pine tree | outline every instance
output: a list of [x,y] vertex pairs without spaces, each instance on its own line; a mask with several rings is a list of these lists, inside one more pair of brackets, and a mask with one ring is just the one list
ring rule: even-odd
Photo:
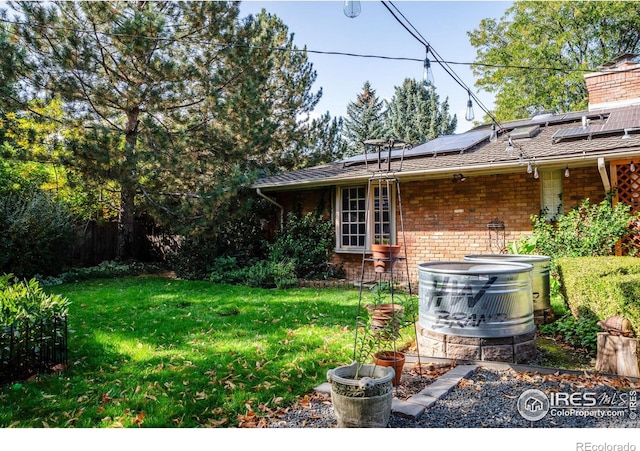
[[391,132],[392,137],[403,141],[411,145],[416,145],[436,138],[442,135],[454,133],[457,123],[457,119],[455,115],[451,118],[449,112],[448,98],[441,105],[434,88],[426,83],[407,78],[401,86],[396,86],[394,95],[388,105],[387,126]]
[[350,102],[347,106],[347,116],[344,120],[344,135],[347,142],[347,150],[344,156],[351,156],[364,153],[365,149],[364,141],[371,139],[383,139],[387,137],[385,125],[385,119],[384,102],[378,99],[376,92],[367,80],[363,86],[362,91],[357,97],[356,102]]
[[296,118],[312,110],[322,94],[310,92],[316,76],[304,52],[296,52],[286,26],[276,17],[264,13],[239,20],[238,2],[22,2],[17,5],[24,25],[16,27],[31,66],[31,76],[23,79],[26,94],[48,97],[58,96],[63,100],[65,126],[77,131],[67,145],[72,157],[65,162],[81,175],[86,188],[110,189],[118,194],[118,258],[127,259],[132,248],[134,215],[147,211],[162,223],[181,232],[198,230],[229,218],[219,216],[223,204],[232,202],[240,187],[247,184],[253,171],[266,166],[279,167],[282,150],[305,131]]

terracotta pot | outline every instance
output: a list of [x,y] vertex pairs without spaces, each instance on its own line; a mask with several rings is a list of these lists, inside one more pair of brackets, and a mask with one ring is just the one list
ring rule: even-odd
[[401,247],[400,245],[380,244],[372,244],[371,246],[372,256],[374,264],[374,270],[377,272],[383,272],[387,271],[387,268],[392,268],[398,257]]
[[371,317],[371,327],[375,335],[382,332],[387,336],[381,338],[390,339],[397,338],[401,322],[401,318],[404,311],[404,307],[398,304],[389,304],[367,305],[366,307]]
[[393,385],[396,386],[400,384],[401,379],[402,371],[405,361],[405,355],[401,352],[386,350],[388,351],[380,351],[374,355],[374,364],[379,366],[390,367],[394,368],[395,374],[393,381]]

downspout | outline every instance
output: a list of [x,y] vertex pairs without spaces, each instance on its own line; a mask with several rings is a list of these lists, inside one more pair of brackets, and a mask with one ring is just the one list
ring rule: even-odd
[[604,158],[598,158],[598,170],[600,174],[604,188],[605,188],[605,194],[609,193],[611,189],[611,186],[606,169],[604,161]]
[[256,193],[261,197],[278,208],[280,209],[280,229],[283,230],[284,224],[284,207],[269,197],[262,193],[260,188],[256,188]]

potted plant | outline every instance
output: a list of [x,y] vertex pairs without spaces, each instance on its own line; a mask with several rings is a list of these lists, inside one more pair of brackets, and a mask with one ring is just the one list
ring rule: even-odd
[[366,306],[369,316],[369,322],[372,334],[376,340],[376,349],[373,355],[373,360],[376,365],[390,366],[394,368],[396,375],[393,382],[394,387],[400,384],[405,359],[405,355],[397,349],[397,343],[401,336],[401,331],[407,327],[413,324],[415,318],[416,304],[416,298],[403,294],[394,296],[393,289],[388,283],[380,282],[371,288],[374,295],[374,302]]
[[[374,314],[359,315],[354,356],[354,361],[349,365],[342,366],[328,371],[327,378],[331,386],[331,396],[333,408],[339,427],[386,427],[390,416],[393,396],[393,386],[399,384],[402,366],[398,366],[401,357],[404,365],[404,355],[395,349],[395,340],[399,337],[399,330],[408,323],[408,316],[397,314],[398,311],[406,312],[408,304],[413,304],[414,299],[403,299],[395,314],[391,315],[384,324],[375,324]],[[373,290],[375,302],[362,311],[375,311],[375,307],[385,304],[395,305],[394,298],[388,299],[384,287],[378,284],[378,288]],[[391,355],[391,359],[387,361],[380,360],[385,356]],[[394,345],[392,350],[388,350],[392,341]]]
[[401,248],[400,244],[392,244],[388,238],[376,238],[375,241],[371,245],[372,258],[374,263],[374,270],[377,272],[386,272],[388,268],[392,268],[399,255]]

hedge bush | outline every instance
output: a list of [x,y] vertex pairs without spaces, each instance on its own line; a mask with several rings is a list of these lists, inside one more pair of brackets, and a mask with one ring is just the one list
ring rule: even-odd
[[592,315],[601,320],[618,315],[622,316],[630,320],[636,333],[640,332],[640,259],[632,257],[591,257],[561,258],[556,262],[561,286],[561,291],[573,316],[579,318]]
[[46,275],[54,275],[60,272],[69,262],[71,245],[73,238],[73,218],[67,207],[56,201],[50,194],[36,190],[24,193],[14,193],[0,196],[0,261],[0,272],[10,272],[21,278],[31,278],[37,274]]

